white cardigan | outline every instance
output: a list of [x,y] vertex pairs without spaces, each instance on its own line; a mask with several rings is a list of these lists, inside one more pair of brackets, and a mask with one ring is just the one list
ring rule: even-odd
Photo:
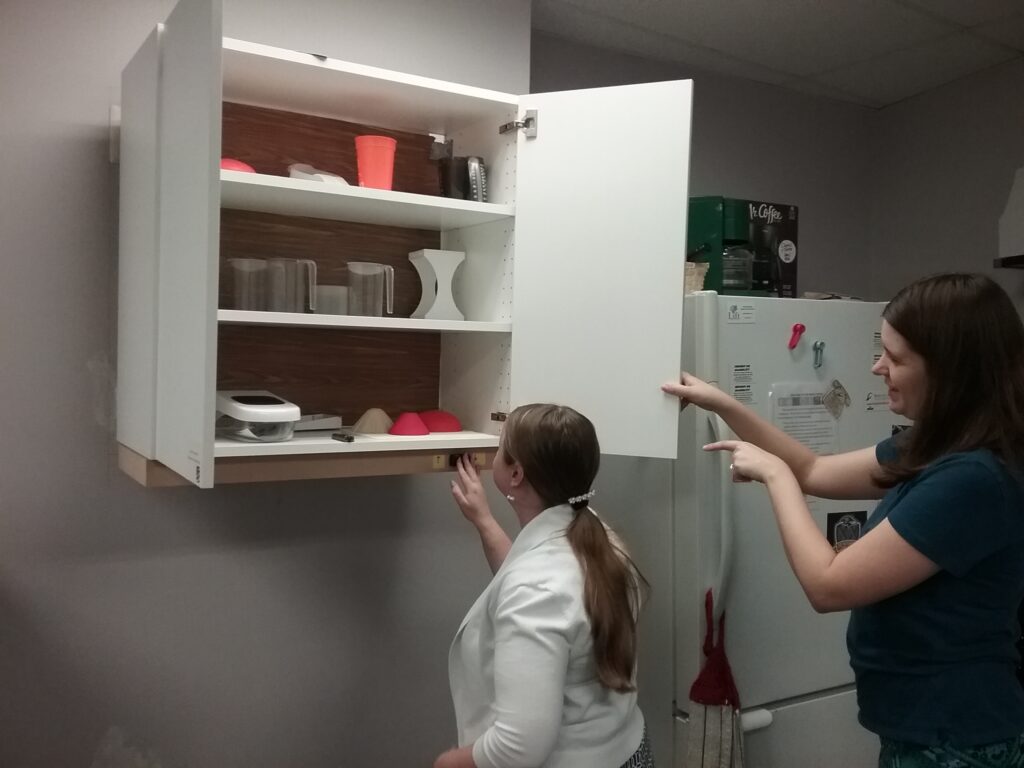
[[449,675],[457,723],[459,746],[473,745],[472,757],[479,768],[621,768],[641,744],[645,724],[634,693],[618,693],[604,688],[598,680],[589,622],[583,602],[583,572],[565,534],[574,512],[567,504],[546,509],[521,530],[497,573],[469,611],[456,634],[449,654]]

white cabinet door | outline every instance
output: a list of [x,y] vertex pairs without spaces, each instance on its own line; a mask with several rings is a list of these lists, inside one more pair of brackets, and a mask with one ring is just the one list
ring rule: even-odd
[[160,85],[160,182],[158,296],[156,459],[201,487],[213,486],[213,437],[216,348],[217,257],[219,245],[219,161],[221,142],[221,4],[219,0],[180,0],[166,23],[161,40],[162,54]]
[[538,401],[560,402],[575,407],[595,422],[603,453],[675,458],[679,402],[660,393],[658,385],[679,375],[690,141],[692,82],[679,81],[652,84],[522,96],[520,114],[537,109],[537,136],[529,139],[522,130],[518,140],[512,351],[512,406]]

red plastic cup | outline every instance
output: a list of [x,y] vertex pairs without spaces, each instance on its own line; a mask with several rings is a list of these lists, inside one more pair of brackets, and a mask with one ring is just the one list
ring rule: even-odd
[[394,158],[397,141],[389,137],[374,135],[363,135],[355,137],[357,161],[358,183],[359,187],[369,187],[390,190],[392,186],[394,162]]

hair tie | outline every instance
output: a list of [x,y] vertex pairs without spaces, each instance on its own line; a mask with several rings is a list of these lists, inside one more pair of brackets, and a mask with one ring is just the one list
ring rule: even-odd
[[568,503],[571,505],[584,501],[588,501],[590,499],[596,494],[596,490],[590,490],[589,492],[576,496],[568,498]]

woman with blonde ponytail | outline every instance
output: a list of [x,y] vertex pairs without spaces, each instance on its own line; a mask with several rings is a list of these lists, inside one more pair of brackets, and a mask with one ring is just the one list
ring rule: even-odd
[[570,407],[537,403],[515,409],[506,422],[492,469],[495,486],[508,500],[522,528],[512,542],[491,514],[480,479],[469,460],[461,459],[451,489],[456,503],[478,532],[494,578],[469,611],[456,634],[448,659],[459,746],[438,756],[433,768],[648,768],[654,764],[636,694],[637,615],[646,583],[615,535],[589,507],[601,455],[593,423]]

